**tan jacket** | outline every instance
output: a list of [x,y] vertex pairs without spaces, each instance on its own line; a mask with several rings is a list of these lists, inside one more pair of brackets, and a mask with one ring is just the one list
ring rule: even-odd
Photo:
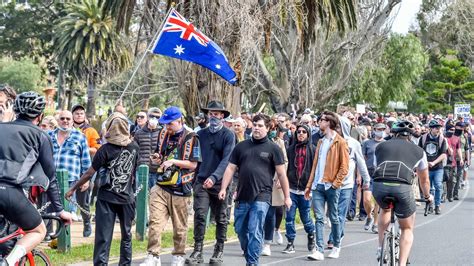
[[[324,172],[323,182],[332,183],[334,187],[339,188],[341,187],[344,179],[347,175],[349,170],[349,149],[346,141],[340,135],[336,133],[334,140],[330,147],[328,151]],[[310,177],[306,187],[311,189],[315,176],[316,167],[318,163],[319,155],[319,150],[323,140],[320,139],[317,145],[313,162],[311,170]]]

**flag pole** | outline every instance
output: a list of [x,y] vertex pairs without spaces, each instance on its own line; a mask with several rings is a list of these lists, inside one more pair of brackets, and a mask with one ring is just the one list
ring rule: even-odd
[[139,68],[146,56],[150,50],[158,41],[161,36],[163,27],[164,27],[166,21],[170,14],[174,9],[174,7],[171,7],[168,11],[165,17],[156,33],[154,35],[151,42],[149,44],[143,54],[134,70],[121,95],[119,99],[121,102],[125,93],[128,89],[134,77],[138,71]]

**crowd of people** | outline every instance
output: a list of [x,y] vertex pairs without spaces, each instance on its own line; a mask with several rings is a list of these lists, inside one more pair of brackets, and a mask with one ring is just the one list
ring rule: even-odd
[[[425,176],[408,180],[412,199],[433,196],[434,200],[430,211],[438,215],[442,213],[443,205],[459,199],[459,191],[467,183],[467,169],[471,162],[470,154],[472,141],[471,124],[460,117],[425,114],[367,112],[362,114],[349,111],[338,113],[327,111],[316,114],[307,109],[300,115],[281,113],[270,116],[260,113],[253,114],[245,112],[233,117],[220,101],[210,101],[194,119],[197,126],[193,129],[186,124],[180,107],[173,106],[163,109],[154,107],[138,112],[132,123],[123,105],[118,104],[98,131],[91,126],[82,105],[76,105],[70,110],[59,111],[53,116],[37,115],[35,122],[46,134],[51,144],[55,170],[68,170],[70,189],[66,196],[73,203],[69,207],[74,221],[82,221],[84,238],[92,235],[90,207],[96,197],[94,265],[104,265],[108,263],[114,223],[119,220],[122,234],[121,239],[120,265],[130,265],[132,257],[131,229],[135,214],[136,170],[142,164],[149,166],[149,194],[148,255],[143,265],[161,265],[161,240],[164,227],[171,218],[173,229],[172,265],[194,265],[204,262],[203,249],[207,216],[210,209],[216,228],[214,252],[209,260],[210,265],[224,263],[225,244],[232,208],[234,216],[234,227],[248,265],[259,265],[259,256],[272,256],[272,244],[287,245],[279,251],[288,254],[295,253],[295,220],[297,210],[307,236],[308,260],[325,260],[325,249],[331,249],[327,257],[337,259],[342,253],[345,222],[357,219],[366,222],[362,230],[378,234],[385,222],[375,190],[384,190],[375,180],[381,176],[379,170],[384,158],[376,148],[381,144],[399,136],[393,128],[402,125],[399,121],[407,121],[411,134],[404,136],[417,147],[415,154],[425,154],[427,163],[415,164],[419,169],[428,171],[430,192],[425,191]],[[15,92],[7,87],[0,89],[0,119],[4,122],[16,120],[19,113],[15,108]],[[193,208],[194,248],[189,257],[185,255],[190,204]],[[331,226],[330,235],[324,240],[324,224]],[[411,204],[404,212],[409,216],[414,213]],[[286,241],[281,232],[284,228]]]

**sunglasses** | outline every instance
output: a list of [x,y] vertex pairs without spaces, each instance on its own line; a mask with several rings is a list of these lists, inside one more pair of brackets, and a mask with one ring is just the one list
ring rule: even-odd
[[307,131],[303,130],[298,130],[297,133],[300,134],[307,134]]
[[137,115],[137,119],[143,119],[146,117],[142,115]]
[[159,119],[160,117],[161,116],[149,115],[149,118],[154,118]]
[[72,119],[68,117],[60,117],[59,119],[62,121],[69,121]]

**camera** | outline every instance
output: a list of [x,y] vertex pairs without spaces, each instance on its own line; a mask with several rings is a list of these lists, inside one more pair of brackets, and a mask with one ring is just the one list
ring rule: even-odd
[[171,165],[173,166],[168,167],[162,174],[158,176],[157,181],[158,182],[163,182],[170,181],[173,175],[177,170],[178,172],[178,167],[175,165]]

